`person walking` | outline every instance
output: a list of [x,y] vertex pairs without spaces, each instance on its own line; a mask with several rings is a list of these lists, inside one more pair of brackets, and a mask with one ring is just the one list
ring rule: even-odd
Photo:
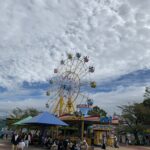
[[126,137],[126,141],[125,139],[126,143],[126,146],[130,145],[129,144],[129,140],[127,136]]
[[28,149],[29,143],[29,139],[30,141],[29,137],[30,135],[26,133],[24,137],[25,148],[26,146]]
[[12,150],[17,150],[17,146],[19,142],[18,139],[19,135],[16,133],[15,132],[12,136],[11,142],[12,144]]
[[117,136],[115,134],[114,141],[114,146],[115,148],[119,148]]
[[102,140],[102,149],[106,149],[106,143],[107,141],[106,136],[103,135]]
[[81,150],[88,150],[88,145],[86,141],[87,140],[83,140],[82,144],[81,145]]
[[8,139],[8,133],[5,134],[6,140]]
[[17,150],[24,150],[25,146],[25,143],[22,137],[22,135],[19,135],[18,139]]

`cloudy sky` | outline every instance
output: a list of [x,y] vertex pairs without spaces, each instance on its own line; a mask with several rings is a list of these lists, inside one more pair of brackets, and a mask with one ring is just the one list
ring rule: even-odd
[[23,1],[19,0],[0,0],[0,86],[0,114],[6,114],[16,107],[26,108],[27,107],[33,107],[44,110],[47,99],[45,92],[48,87],[48,83],[47,81],[53,74],[53,69],[58,66],[60,60],[65,56],[66,52],[70,52],[74,53],[79,52],[83,55],[87,55],[90,56],[90,63],[95,66],[96,71],[93,76],[97,83],[97,88],[93,91],[87,91],[94,100],[94,104],[104,108],[110,114],[114,112],[118,112],[117,106],[119,105],[142,101],[143,98],[144,88],[150,84],[150,0],[81,0],[27,0]]

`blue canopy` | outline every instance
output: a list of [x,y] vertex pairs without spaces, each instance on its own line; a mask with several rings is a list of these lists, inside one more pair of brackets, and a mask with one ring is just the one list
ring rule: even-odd
[[68,124],[66,124],[66,123],[62,121],[58,118],[51,114],[47,112],[44,112],[40,114],[25,122],[23,123],[27,124],[42,125],[49,125],[64,126],[68,126]]

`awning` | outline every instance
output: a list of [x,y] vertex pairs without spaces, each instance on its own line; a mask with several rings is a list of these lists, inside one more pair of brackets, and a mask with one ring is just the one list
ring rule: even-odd
[[24,125],[24,121],[25,122],[31,119],[32,117],[33,116],[29,116],[13,124],[14,125]]
[[48,112],[44,112],[42,113],[37,116],[36,116],[29,120],[24,123],[26,124],[30,125],[28,124],[37,125],[45,125],[50,126],[48,125],[63,126],[68,126],[68,124],[66,124],[66,123],[62,121],[58,118]]

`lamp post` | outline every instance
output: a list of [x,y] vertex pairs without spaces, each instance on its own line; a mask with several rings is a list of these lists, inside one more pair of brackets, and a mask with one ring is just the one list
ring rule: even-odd
[[81,115],[81,139],[83,142],[84,134],[84,117],[85,116]]
[[81,123],[81,140],[83,140],[84,136],[84,116],[81,111],[76,111],[75,117],[76,116],[78,118]]

